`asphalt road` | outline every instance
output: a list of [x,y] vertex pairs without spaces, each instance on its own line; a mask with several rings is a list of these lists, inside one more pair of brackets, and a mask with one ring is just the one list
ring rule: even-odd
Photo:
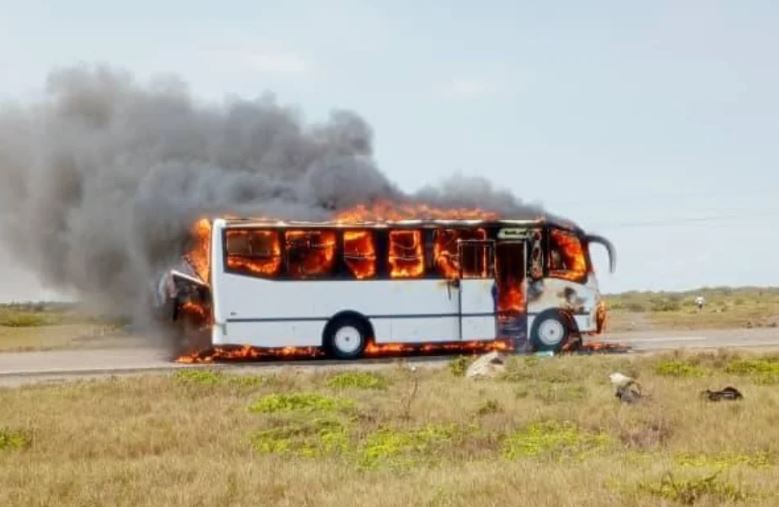
[[[123,348],[0,353],[0,385],[10,385],[72,377],[90,377],[173,370],[201,366],[179,364],[172,361],[168,352],[164,349],[139,344],[133,347]],[[654,331],[633,332],[605,335],[600,341],[628,345],[633,352],[647,352],[672,349],[725,348],[757,347],[762,348],[779,348],[779,329],[773,328],[756,329],[677,331],[658,332]],[[271,370],[290,366],[301,369],[342,367],[373,368],[393,363],[393,358],[353,361],[313,360],[283,361],[270,361],[247,363],[219,364],[219,368]],[[443,357],[415,357],[407,360],[427,365],[444,364]]]

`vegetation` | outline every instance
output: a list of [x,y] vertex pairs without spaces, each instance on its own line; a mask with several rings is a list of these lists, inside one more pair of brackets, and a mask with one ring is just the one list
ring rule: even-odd
[[[606,297],[609,314],[608,330],[613,331],[667,329],[734,328],[779,327],[779,288],[755,288],[751,287],[735,288],[707,288],[683,292],[627,292]],[[699,310],[695,301],[698,296],[704,297],[705,301],[703,309]]]
[[0,428],[0,451],[9,450],[15,450],[28,448],[32,441],[32,436],[26,431],[4,427],[6,428]]
[[125,323],[86,314],[75,305],[67,303],[13,303],[0,305],[0,351],[17,351],[62,348],[75,348],[110,345],[113,338],[124,334],[123,329]]
[[[692,354],[536,357],[512,357],[502,378],[474,381],[454,376],[445,368],[389,366],[375,375],[386,382],[383,389],[363,388],[361,372],[311,373],[283,369],[261,376],[241,375],[218,369],[185,369],[172,374],[103,379],[0,389],[0,497],[0,505],[251,505],[262,504],[307,505],[515,505],[519,496],[527,505],[638,506],[671,505],[778,505],[775,477],[779,476],[777,417],[779,390],[763,383],[759,374],[775,362],[774,356],[727,352]],[[607,375],[616,371],[638,378],[648,398],[634,406],[617,401]],[[699,396],[700,391],[734,385],[745,395],[742,401],[710,403]],[[699,368],[705,375],[687,375],[688,367]]]
[[335,389],[386,389],[387,385],[386,379],[382,376],[374,372],[358,371],[353,372],[343,372],[330,376],[327,381],[328,386]]

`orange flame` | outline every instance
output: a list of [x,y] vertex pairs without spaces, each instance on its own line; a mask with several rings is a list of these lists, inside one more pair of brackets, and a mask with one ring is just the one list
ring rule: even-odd
[[388,262],[390,266],[390,276],[394,278],[413,278],[421,276],[424,272],[424,261],[422,241],[422,232],[419,230],[394,230],[389,232],[389,237],[390,249],[388,258]]
[[[556,260],[553,259],[550,268],[550,276],[571,280],[580,280],[586,275],[587,271],[586,259],[581,242],[575,234],[557,229],[551,229],[550,233],[553,246],[558,249],[561,258]],[[556,255],[553,248],[552,255]]]
[[281,247],[277,231],[253,230],[228,230],[226,234],[227,248],[227,268],[240,272],[270,276],[277,274],[281,266]]
[[315,277],[329,272],[334,265],[336,244],[336,232],[331,230],[293,230],[285,232],[285,239],[288,258],[288,271],[293,276],[301,278]]
[[211,223],[209,219],[204,218],[195,222],[191,228],[192,246],[189,251],[185,256],[186,260],[190,263],[198,277],[203,281],[207,283],[209,280]]
[[[248,346],[240,347],[215,347],[208,350],[181,356],[175,361],[186,364],[239,361],[249,361],[267,359],[298,359],[324,357],[326,354],[324,350],[318,347],[261,348]],[[419,344],[401,344],[397,343],[377,344],[370,342],[365,348],[365,357],[389,357],[416,353],[425,354],[473,354],[487,352],[495,350],[507,352],[513,350],[513,344],[511,340],[502,340],[458,342]]]
[[372,278],[376,272],[376,253],[373,232],[368,230],[355,230],[353,231],[344,231],[343,237],[344,247],[344,259],[345,263],[354,276],[358,279]]
[[339,212],[335,216],[335,220],[342,223],[357,222],[371,222],[396,221],[417,219],[440,220],[495,220],[500,216],[496,213],[474,208],[440,208],[426,204],[396,203],[388,201],[380,201],[369,205],[361,204],[350,209]]
[[479,228],[474,230],[464,229],[439,229],[435,231],[435,235],[433,251],[435,262],[443,276],[449,279],[460,278],[461,265],[468,269],[464,269],[466,276],[486,277],[488,273],[488,261],[486,257],[486,249],[481,250],[481,258],[477,259],[470,258],[460,259],[460,253],[458,249],[458,240],[486,240],[486,229]]

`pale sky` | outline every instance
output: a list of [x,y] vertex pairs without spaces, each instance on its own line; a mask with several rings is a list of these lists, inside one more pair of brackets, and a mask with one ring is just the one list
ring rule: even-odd
[[[457,172],[483,176],[528,201],[542,202],[548,210],[570,217],[586,229],[612,238],[620,254],[617,275],[600,274],[604,291],[693,288],[704,285],[779,285],[779,206],[774,198],[779,182],[779,65],[779,2],[705,0],[506,2],[346,2],[218,2],[137,0],[121,3],[96,1],[14,2],[0,1],[0,100],[34,100],[41,97],[46,75],[52,68],[80,63],[105,63],[131,71],[140,82],[159,74],[176,74],[189,85],[193,95],[216,102],[236,95],[251,99],[271,90],[282,104],[296,104],[309,121],[323,119],[333,107],[355,110],[374,127],[377,165],[408,192]],[[0,269],[0,301],[14,293],[37,294],[38,286],[22,273],[10,273],[7,266]]]

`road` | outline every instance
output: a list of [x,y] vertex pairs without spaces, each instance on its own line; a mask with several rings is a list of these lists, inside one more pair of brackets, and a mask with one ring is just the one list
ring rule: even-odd
[[[199,367],[199,365],[183,365],[171,361],[169,353],[164,349],[138,345],[130,348],[123,348],[0,353],[0,385],[10,385],[72,377],[86,377],[168,371],[183,368]],[[633,352],[646,352],[675,349],[726,348],[757,347],[768,348],[779,348],[779,329],[773,328],[755,329],[680,331],[648,331],[610,334],[603,337],[602,341],[627,345]],[[220,364],[219,367],[235,369],[255,369],[272,370],[291,366],[304,369],[341,367],[345,365],[361,368],[374,368],[378,365],[391,364],[395,359],[385,358],[353,362],[326,360],[257,362],[253,363]],[[420,357],[408,359],[423,364],[443,364],[442,357]]]

